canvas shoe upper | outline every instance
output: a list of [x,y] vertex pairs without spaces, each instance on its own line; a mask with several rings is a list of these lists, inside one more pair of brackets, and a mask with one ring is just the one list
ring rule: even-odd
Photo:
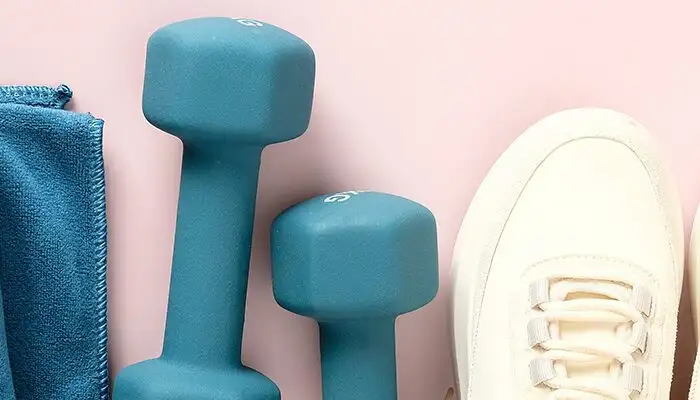
[[472,400],[517,399],[667,399],[669,395],[676,338],[676,321],[683,274],[683,232],[680,206],[675,188],[659,162],[646,129],[629,117],[611,110],[577,109],[551,115],[527,130],[498,160],[475,195],[457,239],[453,263],[453,312],[455,361],[460,398]]

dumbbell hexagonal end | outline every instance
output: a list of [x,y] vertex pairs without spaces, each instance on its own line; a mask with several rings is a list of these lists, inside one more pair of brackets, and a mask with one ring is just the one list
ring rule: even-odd
[[261,374],[251,369],[243,367],[239,369],[205,369],[195,368],[186,364],[168,362],[161,359],[149,360],[127,367],[121,371],[114,385],[113,399],[122,400],[150,400],[173,399],[204,400],[227,400],[231,399],[246,400],[280,400],[280,392],[277,386],[270,380]]
[[272,226],[271,237],[273,287],[276,300],[284,309],[322,321],[340,319],[360,319],[384,316],[394,316],[418,309],[433,299],[438,289],[438,261],[436,224],[433,214],[422,205],[398,196],[374,192],[347,192],[330,196],[320,196],[291,207],[276,218]]
[[312,104],[315,74],[315,59],[313,51],[307,43],[289,32],[269,24],[247,19],[215,18],[198,18],[175,23],[157,30],[148,41],[143,102],[143,110],[147,120],[157,127],[182,139],[186,144],[188,140],[218,143],[225,141],[263,145],[290,140],[302,134],[308,127]]

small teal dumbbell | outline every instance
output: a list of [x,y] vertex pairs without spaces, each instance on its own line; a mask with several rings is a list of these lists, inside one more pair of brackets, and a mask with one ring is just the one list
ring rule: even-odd
[[432,300],[438,291],[438,257],[436,223],[433,214],[422,205],[398,196],[374,192],[345,192],[333,195],[317,197],[290,208],[275,219],[271,233],[273,289],[276,301],[285,309],[317,320],[319,324],[324,400],[392,400],[397,398],[395,351],[395,320],[398,315],[418,309]]
[[307,130],[313,98],[315,63],[313,51],[304,41],[277,27],[249,19],[204,18],[180,22],[162,28],[153,34],[148,43],[143,103],[144,115],[153,125],[181,139],[183,143],[183,162],[169,300],[162,357],[125,368],[116,379],[113,396],[115,400],[274,400],[281,398],[279,390],[270,379],[241,364],[241,349],[254,213],[261,152],[266,145],[293,139]]

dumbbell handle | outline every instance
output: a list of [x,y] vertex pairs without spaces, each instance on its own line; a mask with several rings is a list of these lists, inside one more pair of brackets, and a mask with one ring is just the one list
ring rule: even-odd
[[227,143],[205,146],[190,146],[184,145],[183,162],[169,300],[162,359],[212,367],[241,366],[241,347],[258,176],[262,149],[258,147],[235,147]]
[[395,345],[395,318],[389,317],[381,319],[346,321],[319,322],[322,369],[323,400],[347,400],[368,399],[397,400]]

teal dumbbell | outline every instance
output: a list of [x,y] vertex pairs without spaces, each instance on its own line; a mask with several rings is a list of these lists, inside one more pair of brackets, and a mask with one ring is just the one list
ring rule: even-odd
[[183,143],[183,164],[165,336],[162,357],[133,365],[120,372],[115,383],[113,398],[117,400],[257,400],[280,399],[279,389],[270,379],[241,364],[241,348],[258,176],[262,150],[267,145],[296,138],[307,129],[312,104],[315,70],[314,52],[304,41],[278,27],[252,20],[224,18],[201,18],[176,23],[157,30],[148,41],[143,106],[146,119],[157,127],[181,139]]
[[418,309],[432,300],[438,289],[438,263],[436,222],[431,212],[422,205],[398,196],[374,192],[346,192],[333,195],[317,197],[290,208],[275,219],[271,233],[273,289],[276,301],[285,309],[317,320],[320,328],[323,400],[393,400],[397,399],[395,352],[395,320],[398,315]]

